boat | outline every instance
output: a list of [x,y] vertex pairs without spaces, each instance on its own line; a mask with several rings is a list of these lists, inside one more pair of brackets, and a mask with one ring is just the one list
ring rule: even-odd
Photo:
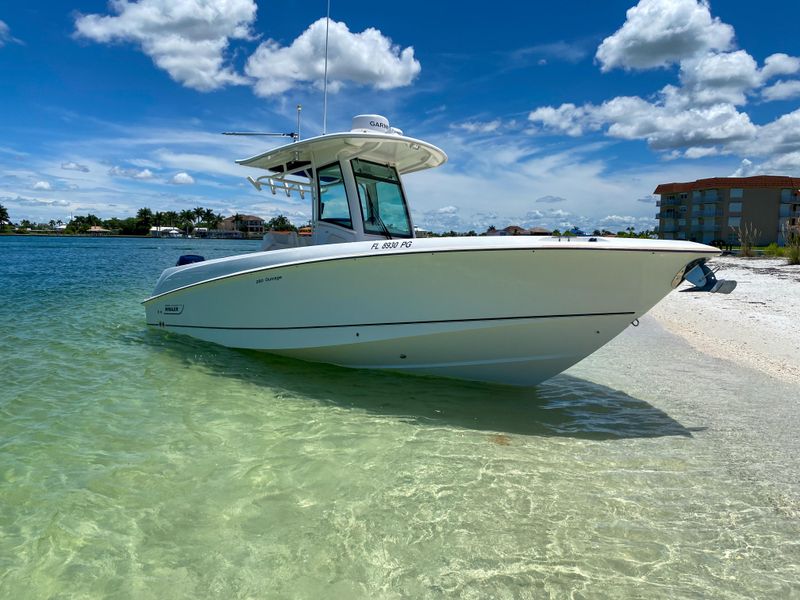
[[687,241],[598,237],[489,236],[449,238],[416,238],[402,177],[442,165],[448,160],[445,152],[430,143],[404,135],[379,115],[358,115],[350,131],[295,141],[236,163],[268,172],[249,181],[258,189],[307,197],[313,206],[311,236],[267,232],[262,251],[211,260],[193,254],[163,271],[151,296],[144,301],[147,325],[229,347],[262,351],[304,360],[360,369],[379,369],[514,385],[532,386],[565,370],[616,337],[686,279],[698,290],[730,292],[736,282],[718,280],[705,262],[721,252],[715,247]]

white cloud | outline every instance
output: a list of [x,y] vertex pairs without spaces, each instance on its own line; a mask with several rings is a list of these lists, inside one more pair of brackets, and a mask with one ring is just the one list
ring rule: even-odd
[[716,104],[705,107],[683,108],[683,102],[672,101],[672,93],[668,89],[661,102],[652,103],[635,96],[617,97],[598,106],[590,104],[578,107],[572,104],[564,104],[557,108],[543,107],[530,112],[529,119],[546,127],[573,136],[579,136],[586,132],[607,127],[608,136],[631,140],[639,139],[646,140],[654,149],[663,149],[700,146],[731,142],[752,137],[757,131],[747,114],[738,111],[731,104]]
[[79,164],[75,162],[69,161],[71,162],[67,162],[61,163],[61,169],[68,170],[72,170],[87,173],[89,172],[89,168],[87,166]]
[[761,69],[751,55],[743,50],[728,51],[733,41],[733,29],[710,15],[708,2],[692,0],[643,0],[629,11],[625,25],[598,47],[597,57],[604,71],[616,67],[643,69],[679,63],[680,85],[667,85],[651,97],[621,96],[596,104],[577,105],[569,102],[556,106],[537,107],[529,113],[529,120],[544,130],[576,137],[592,132],[604,132],[607,136],[627,140],[645,140],[652,149],[667,151],[661,156],[668,160],[680,158],[698,159],[721,154],[733,154],[768,157],[758,168],[796,168],[794,159],[779,160],[780,156],[800,151],[799,127],[800,117],[792,113],[765,125],[756,125],[742,107],[754,96],[767,100],[789,99],[800,95],[800,81],[781,81],[764,88],[770,78],[800,72],[800,58],[780,53],[767,56]]
[[680,78],[686,93],[690,96],[689,100],[693,105],[723,103],[742,105],[747,103],[745,93],[761,84],[761,77],[755,60],[745,51],[739,50],[735,52],[723,53],[712,53],[696,58],[681,61]]
[[626,12],[627,18],[622,27],[602,42],[595,54],[603,72],[619,67],[626,69],[647,69],[667,66],[705,53],[711,50],[726,50],[731,47],[734,35],[732,27],[711,16],[708,3],[704,0],[642,0]]
[[0,20],[0,48],[9,43],[23,44],[24,43],[11,35],[9,26],[2,20]]
[[255,19],[257,7],[254,0],[142,0],[135,2],[112,0],[110,6],[117,14],[113,16],[93,14],[78,16],[75,21],[75,35],[101,43],[128,41],[140,44],[144,53],[151,57],[155,64],[169,73],[174,80],[188,87],[201,91],[209,91],[231,84],[244,84],[248,81],[225,64],[225,53],[231,39],[251,39],[250,27]]
[[[402,49],[376,29],[369,28],[360,33],[351,33],[345,23],[331,21],[329,33],[329,59],[328,68],[329,90],[336,91],[347,81],[383,90],[409,85],[420,72],[420,64],[414,57],[414,51],[412,47]],[[283,93],[299,84],[308,83],[321,86],[324,78],[324,52],[326,19],[322,18],[314,23],[289,46],[283,46],[271,39],[261,44],[248,60],[245,70],[248,75],[256,79],[254,90],[260,96],[267,97]]]
[[756,174],[757,170],[753,165],[753,162],[746,158],[744,158],[741,162],[739,166],[729,177],[747,177]]
[[116,177],[121,177],[144,180],[153,178],[153,173],[148,169],[127,169],[116,166],[113,166],[108,172],[109,175]]
[[762,70],[762,76],[765,81],[775,76],[784,75],[791,75],[800,71],[800,58],[787,55],[783,53],[777,53],[767,57],[764,61],[765,65]]
[[172,184],[185,185],[194,184],[195,182],[194,178],[186,172],[180,172],[173,176],[170,181]]
[[50,183],[46,181],[37,181],[32,187],[32,189],[37,190],[41,190],[48,191],[52,189]]
[[785,100],[800,96],[800,80],[793,80],[787,81],[779,80],[778,82],[762,90],[762,97],[768,101]]
[[469,133],[483,134],[492,133],[498,130],[502,123],[500,119],[496,119],[487,122],[473,121],[469,121],[457,124],[454,124],[450,127],[463,130]]

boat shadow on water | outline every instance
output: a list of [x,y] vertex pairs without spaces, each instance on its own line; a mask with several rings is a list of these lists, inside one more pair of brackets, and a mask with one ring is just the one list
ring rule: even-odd
[[[214,376],[233,379],[283,398],[290,397],[364,411],[370,414],[411,421],[422,425],[455,427],[482,431],[537,436],[558,436],[597,440],[673,436],[691,437],[692,432],[661,410],[644,401],[614,389],[568,375],[561,374],[533,388],[524,388],[381,371],[348,369],[332,365],[306,362],[255,351],[231,349],[190,338],[147,330],[143,342],[188,368],[203,368]],[[497,443],[504,443],[500,435]]]

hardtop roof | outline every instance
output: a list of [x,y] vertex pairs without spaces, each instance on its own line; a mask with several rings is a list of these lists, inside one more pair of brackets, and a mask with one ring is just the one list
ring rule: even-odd
[[235,161],[240,165],[264,169],[279,173],[291,172],[313,163],[319,166],[333,161],[342,156],[349,158],[357,157],[395,166],[400,175],[439,166],[447,161],[447,155],[439,148],[426,142],[401,135],[364,132],[347,132],[324,135],[284,145],[252,157]]

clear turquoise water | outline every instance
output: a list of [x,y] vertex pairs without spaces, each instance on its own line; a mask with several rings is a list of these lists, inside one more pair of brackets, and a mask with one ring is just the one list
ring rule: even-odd
[[800,596],[800,505],[797,389],[698,354],[647,319],[585,362],[535,389],[514,389],[314,365],[219,347],[146,329],[141,304],[161,270],[183,252],[219,256],[257,249],[257,243],[192,240],[77,239],[0,237],[0,597],[5,598],[684,598],[784,598]]

